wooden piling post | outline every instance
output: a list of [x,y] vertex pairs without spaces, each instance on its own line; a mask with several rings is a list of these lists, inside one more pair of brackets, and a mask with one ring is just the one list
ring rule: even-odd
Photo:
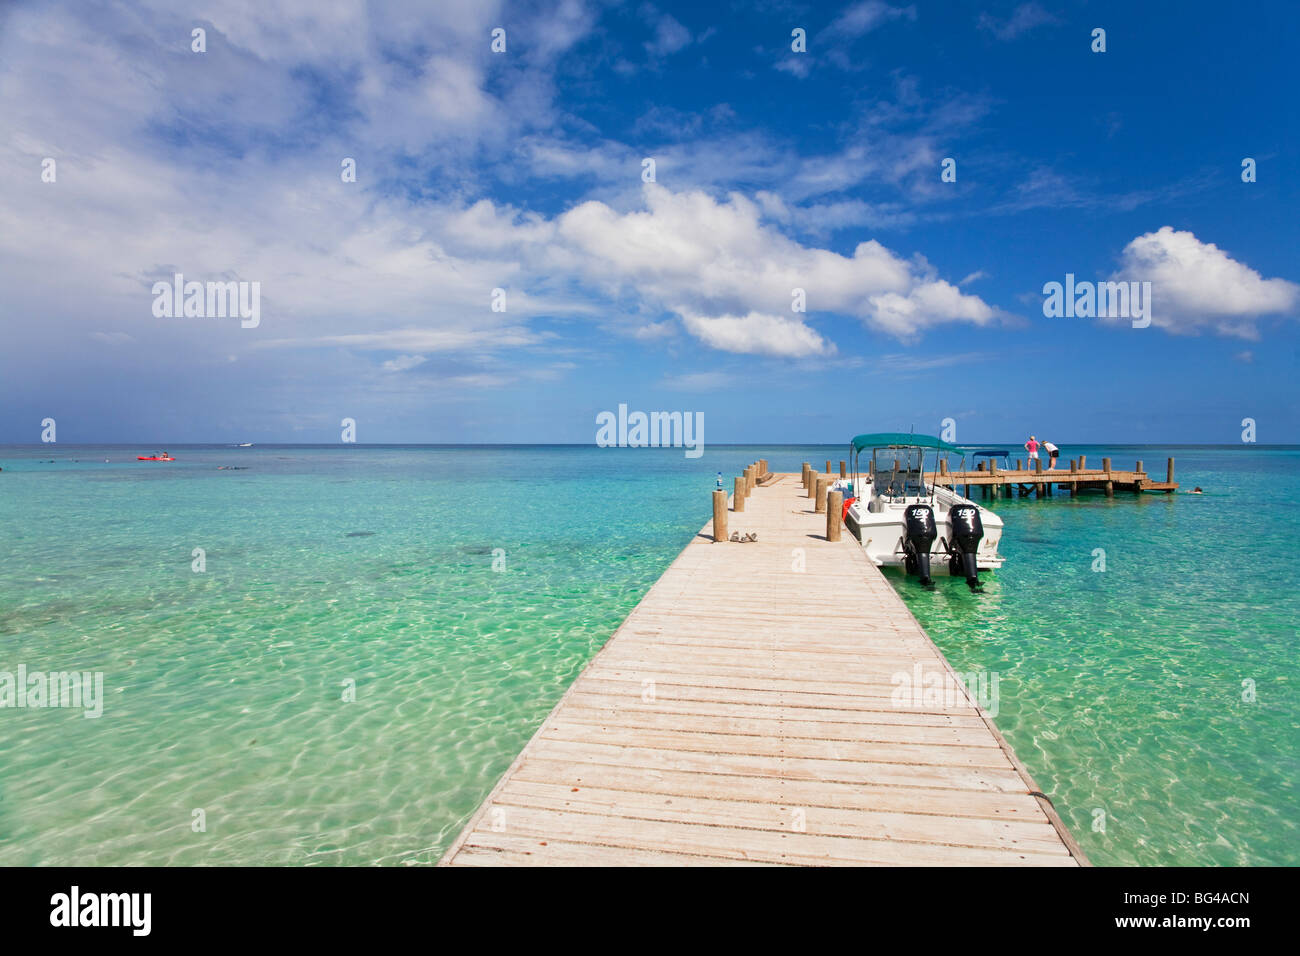
[[828,493],[826,510],[827,520],[826,525],[827,529],[826,534],[827,540],[831,542],[840,541],[841,535],[843,500],[843,494],[839,490]]
[[827,506],[827,496],[832,479],[828,476],[819,476],[817,483],[815,511],[818,513],[824,513]]
[[720,488],[712,492],[713,508],[713,538],[715,542],[727,540],[727,511],[726,492]]
[[1107,497],[1113,497],[1114,493],[1114,485],[1111,473],[1111,459],[1106,456],[1103,460],[1103,470],[1105,474],[1105,479],[1104,489]]
[[1174,482],[1175,466],[1175,459],[1171,456],[1167,461],[1167,476],[1166,481],[1171,484]]
[[821,474],[810,471],[807,497],[815,500],[817,492],[817,485]]
[[807,489],[811,467],[809,463],[805,461],[802,465],[801,485],[806,489]]
[[745,469],[746,487],[746,496],[752,493],[755,483],[755,466],[751,465]]
[[847,463],[844,459],[839,462],[840,478],[847,478]]
[[1086,455],[1080,455],[1079,460],[1079,471],[1082,472],[1086,470]]
[[745,492],[745,478],[736,476],[734,484],[733,503],[733,512],[744,512]]
[[825,463],[825,474],[829,475],[832,470],[832,463],[829,459]]

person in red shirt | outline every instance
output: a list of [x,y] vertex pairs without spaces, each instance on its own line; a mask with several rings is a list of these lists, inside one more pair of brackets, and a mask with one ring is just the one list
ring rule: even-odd
[[1039,456],[1038,452],[1039,444],[1035,436],[1031,435],[1030,438],[1024,445],[1028,452],[1028,456],[1030,461],[1038,460]]

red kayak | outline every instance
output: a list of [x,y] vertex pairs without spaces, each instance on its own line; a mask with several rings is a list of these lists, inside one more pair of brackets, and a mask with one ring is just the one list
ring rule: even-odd
[[137,460],[146,461],[175,461],[175,457],[165,456],[137,456]]

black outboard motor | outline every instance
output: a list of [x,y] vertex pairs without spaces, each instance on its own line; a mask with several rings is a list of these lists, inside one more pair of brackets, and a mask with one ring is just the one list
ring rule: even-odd
[[950,563],[950,571],[963,574],[969,587],[973,590],[978,590],[980,586],[978,575],[976,554],[984,533],[978,507],[968,504],[959,504],[951,507],[949,513],[949,523],[951,531],[950,549],[953,553]]
[[922,585],[929,588],[933,583],[930,574],[930,550],[937,537],[937,529],[932,508],[928,505],[910,505],[905,508],[905,524],[904,547],[906,571],[910,574],[918,574]]

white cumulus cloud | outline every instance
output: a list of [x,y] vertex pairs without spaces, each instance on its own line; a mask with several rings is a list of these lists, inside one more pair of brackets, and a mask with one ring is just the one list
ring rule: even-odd
[[1263,315],[1293,313],[1300,302],[1300,285],[1282,278],[1263,278],[1259,272],[1234,259],[1214,244],[1201,241],[1192,233],[1167,226],[1133,239],[1123,250],[1120,268],[1111,279],[1152,282],[1152,324],[1172,332],[1210,331],[1250,339],[1258,338],[1257,319]]

